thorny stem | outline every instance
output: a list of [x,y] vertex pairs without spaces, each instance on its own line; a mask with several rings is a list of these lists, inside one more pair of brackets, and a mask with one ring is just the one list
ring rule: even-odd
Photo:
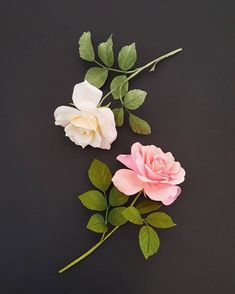
[[[116,226],[105,236],[106,235],[102,235],[101,239],[92,247],[82,255],[73,261],[63,268],[59,270],[59,273],[62,273],[70,268],[81,261],[82,260],[88,256],[94,251],[106,240],[121,226]],[[131,206],[133,206],[138,199],[142,193],[142,189],[136,196],[130,205]]]
[[[142,71],[152,66],[152,67],[154,66],[155,67],[157,63],[180,52],[184,49],[181,48],[179,48],[177,49],[172,51],[155,59],[143,66],[132,71],[126,72],[120,71],[123,73],[127,73],[125,74],[131,73],[127,78],[126,80],[125,80],[107,93],[101,100],[99,104],[99,106],[101,106],[105,99],[115,90],[120,87],[126,82],[130,80],[137,75]],[[119,70],[113,69],[114,71],[118,71],[119,73]],[[99,65],[101,65],[100,63]]]

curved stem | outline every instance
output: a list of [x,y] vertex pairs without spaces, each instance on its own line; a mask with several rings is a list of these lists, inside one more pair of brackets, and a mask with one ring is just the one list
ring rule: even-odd
[[66,266],[60,270],[59,269],[59,273],[62,273],[70,268],[74,265],[76,264],[85,258],[98,248],[101,244],[113,234],[119,227],[118,225],[117,227],[115,227],[101,240],[87,251],[82,255]]
[[128,81],[137,75],[142,71],[151,66],[156,66],[157,63],[180,52],[184,49],[181,48],[179,48],[177,49],[172,51],[155,59],[143,66],[139,68],[135,69],[131,75],[127,77],[127,79],[118,85],[106,94],[101,100],[99,104],[99,106],[101,106],[104,100],[115,90],[120,87],[126,82]]
[[[81,261],[82,260],[88,256],[94,251],[106,240],[121,226],[117,226],[113,228],[106,236],[103,234],[99,242],[97,243],[82,255],[70,263],[69,264],[58,271],[60,273],[62,273],[70,268]],[[140,196],[142,193],[142,189],[137,195],[132,202],[130,206],[133,206]]]

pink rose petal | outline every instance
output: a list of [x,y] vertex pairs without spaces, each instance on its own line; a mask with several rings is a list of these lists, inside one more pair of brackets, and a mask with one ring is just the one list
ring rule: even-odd
[[122,155],[117,156],[117,160],[124,164],[127,168],[131,169],[136,171],[136,168],[135,163],[134,163],[131,155],[124,155],[120,154]]
[[117,189],[127,195],[131,195],[135,194],[141,190],[142,190],[144,186],[143,182],[138,179],[136,173],[134,171],[126,169],[121,169],[117,171],[113,177],[112,180]]
[[[161,201],[164,203],[163,204],[167,205],[171,204],[177,198],[181,191],[179,187],[177,186],[166,184],[158,184],[146,183],[144,187],[144,190],[148,197],[153,200],[157,201]],[[170,200],[170,199],[172,199],[171,203]],[[170,203],[169,204],[165,204],[168,203]]]

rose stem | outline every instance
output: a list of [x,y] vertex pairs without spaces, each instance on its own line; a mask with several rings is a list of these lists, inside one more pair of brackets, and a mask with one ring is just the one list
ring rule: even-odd
[[101,106],[104,100],[115,90],[119,87],[123,85],[123,84],[137,75],[142,71],[147,68],[154,65],[156,66],[157,63],[180,52],[184,49],[181,48],[176,49],[166,54],[155,59],[143,66],[139,68],[135,69],[131,75],[127,77],[127,79],[118,85],[105,95],[101,100],[99,104],[99,106]]
[[[99,242],[97,243],[82,255],[73,261],[63,268],[58,271],[60,273],[62,273],[70,268],[81,261],[82,260],[88,256],[94,251],[107,239],[121,226],[117,226],[113,228],[106,236],[102,236]],[[132,202],[130,206],[133,206],[138,199],[142,193],[142,189],[137,195]]]

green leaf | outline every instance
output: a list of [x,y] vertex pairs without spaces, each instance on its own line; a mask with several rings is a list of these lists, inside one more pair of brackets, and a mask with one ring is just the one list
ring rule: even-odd
[[171,217],[167,214],[162,212],[156,212],[147,216],[146,221],[151,225],[158,228],[169,228],[177,225],[173,222],[173,221]]
[[95,56],[94,51],[91,40],[91,35],[89,31],[83,33],[79,40],[79,53],[81,58],[88,61],[93,61],[95,60]]
[[135,43],[131,43],[133,44],[125,46],[120,50],[118,57],[118,63],[120,68],[125,71],[128,70],[133,67],[136,62],[137,58],[137,54],[135,46]]
[[133,132],[137,133],[138,134],[146,135],[151,134],[151,128],[149,124],[144,120],[132,114],[130,114],[129,117],[129,124]]
[[138,108],[144,103],[147,93],[147,92],[138,89],[134,89],[134,90],[129,91],[124,98],[124,103],[125,107],[131,110],[134,110]]
[[107,202],[105,198],[101,192],[96,190],[91,190],[79,196],[79,198],[82,203],[85,207],[89,209],[98,211],[102,211],[106,210],[107,206]]
[[107,79],[108,75],[108,70],[104,68],[98,67],[91,67],[87,72],[85,76],[85,80],[86,80],[92,85],[98,88],[102,87]]
[[125,80],[128,78],[124,75],[118,75],[120,76],[116,76],[112,81],[110,85],[110,90],[112,91],[112,95],[114,99],[119,99],[123,97],[128,91],[128,81],[125,82]]
[[114,58],[113,47],[112,34],[107,41],[102,43],[98,46],[98,53],[99,57],[104,64],[109,67],[113,67],[112,66],[114,62]]
[[126,207],[115,207],[117,208],[113,208],[110,212],[108,217],[108,221],[114,226],[119,226],[124,224],[128,221],[126,219],[122,214],[122,213],[125,208]]
[[124,122],[124,113],[123,108],[114,108],[116,109],[112,109],[114,115],[116,126],[122,126]]
[[144,214],[152,212],[160,208],[161,206],[162,205],[158,203],[153,201],[147,200],[143,200],[143,201],[139,203],[136,207],[140,213],[140,214]]
[[104,192],[108,189],[111,184],[112,173],[111,172],[108,166],[102,162],[96,159],[95,158],[92,162],[90,167],[88,171],[88,175],[90,180],[93,185],[99,189]]
[[143,254],[146,259],[151,256],[155,254],[158,250],[160,245],[160,241],[158,236],[154,229],[148,226],[142,226],[139,232],[139,243],[141,250]]
[[109,202],[111,206],[119,206],[125,204],[129,199],[130,198],[121,192],[115,187],[113,187],[110,192],[109,198]]
[[97,233],[102,233],[106,232],[108,228],[107,227],[106,222],[105,224],[104,217],[102,215],[97,213],[97,214],[92,215],[88,222],[87,226],[87,230],[88,229]]
[[135,224],[141,225],[142,223],[143,225],[143,221],[139,212],[135,207],[131,206],[127,208],[124,209],[122,213],[125,218],[129,221]]

